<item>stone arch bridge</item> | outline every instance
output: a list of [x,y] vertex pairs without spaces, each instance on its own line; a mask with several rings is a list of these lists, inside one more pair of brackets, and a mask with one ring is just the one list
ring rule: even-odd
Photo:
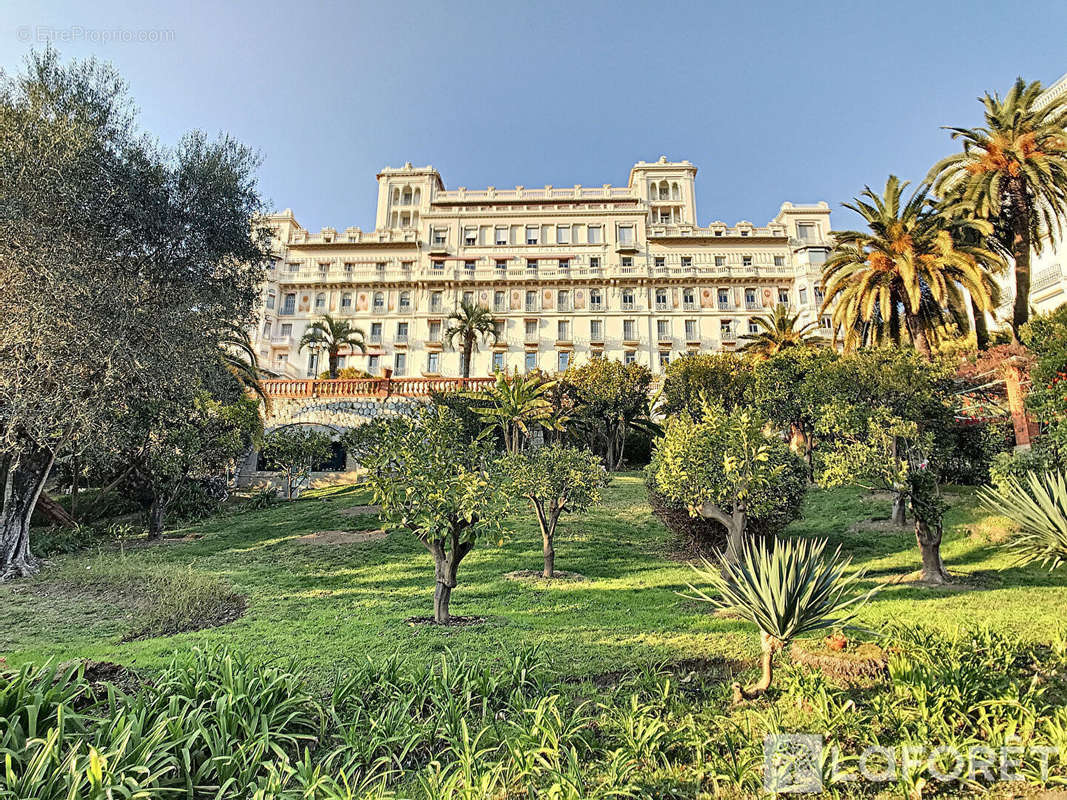
[[[491,378],[400,378],[384,377],[363,379],[266,380],[261,383],[272,404],[264,425],[266,433],[290,426],[307,426],[327,433],[335,443],[334,455],[329,468],[318,472],[313,476],[321,480],[352,470],[356,466],[338,442],[346,431],[375,419],[409,413],[415,406],[428,402],[431,395],[438,392],[475,391],[485,388],[495,381]],[[246,459],[240,471],[240,481],[244,486],[268,482],[275,474],[263,468],[259,452],[253,452]]]

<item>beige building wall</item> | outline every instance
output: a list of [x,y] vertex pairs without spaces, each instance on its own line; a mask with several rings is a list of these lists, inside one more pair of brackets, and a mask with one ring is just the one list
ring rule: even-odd
[[378,374],[386,367],[403,376],[458,376],[462,355],[443,341],[449,315],[465,297],[489,308],[500,323],[500,341],[481,343],[472,361],[471,376],[537,368],[552,372],[597,355],[645,364],[659,373],[668,361],[685,353],[735,349],[755,318],[782,302],[814,321],[821,298],[818,279],[829,248],[830,210],[826,203],[803,206],[786,203],[766,226],[745,222],[698,225],[694,186],[696,166],[663,158],[633,165],[627,186],[447,189],[433,167],[385,168],[378,175],[378,202],[374,231],[325,229],[313,234],[301,227],[290,210],[271,216],[276,256],[266,287],[255,343],[263,366],[280,375],[301,378],[326,369],[297,348],[305,327],[325,313],[350,320],[367,334],[368,354],[348,356],[344,363]]

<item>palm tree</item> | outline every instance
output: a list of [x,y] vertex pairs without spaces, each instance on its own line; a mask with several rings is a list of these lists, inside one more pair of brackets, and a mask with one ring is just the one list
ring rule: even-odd
[[533,426],[550,427],[554,425],[554,409],[544,396],[554,385],[555,381],[544,381],[534,375],[516,375],[510,378],[502,373],[498,373],[495,384],[478,395],[478,400],[485,400],[489,404],[476,410],[480,416],[502,431],[507,452],[514,455],[520,451],[523,437],[529,437]]
[[270,399],[261,382],[262,373],[259,367],[256,353],[249,334],[245,328],[235,324],[226,327],[222,332],[219,339],[220,358],[226,370],[234,377],[241,389],[254,395],[264,404],[265,409],[269,412],[271,405]]
[[366,353],[365,334],[362,329],[352,326],[348,321],[336,319],[327,314],[318,321],[311,324],[306,328],[299,345],[300,350],[308,348],[314,351],[322,350],[328,354],[330,379],[337,379],[339,356],[342,350],[348,348]]
[[459,308],[449,315],[450,324],[445,333],[446,342],[453,346],[457,338],[462,342],[462,377],[466,378],[470,377],[472,355],[479,339],[491,339],[494,343],[500,338],[496,326],[496,321],[487,308],[467,300],[463,298]]
[[963,289],[967,291],[981,311],[992,311],[996,287],[988,266],[1000,263],[1001,258],[968,232],[976,230],[984,236],[991,233],[991,226],[984,221],[942,216],[930,198],[927,185],[920,185],[907,200],[902,195],[908,184],[891,175],[881,196],[868,188],[847,207],[864,217],[869,230],[834,232],[835,246],[824,268],[825,298],[820,313],[831,310],[833,326],[845,330],[847,348],[858,345],[865,329],[875,328],[878,338],[899,336],[902,322],[915,348],[927,358],[932,356],[931,340],[949,319],[962,323],[965,318]]
[[769,545],[746,540],[736,561],[725,560],[714,565],[705,560],[703,569],[694,568],[716,594],[712,596],[690,584],[691,598],[711,603],[715,607],[738,612],[757,625],[760,631],[762,655],[761,661],[762,673],[760,681],[752,687],[743,690],[738,682],[733,685],[735,701],[754,698],[764,694],[771,685],[773,656],[798,635],[840,625],[849,619],[876,591],[858,594],[855,586],[864,577],[862,572],[848,574],[851,559],[840,557],[840,548],[824,561],[826,539],[776,539]]
[[746,343],[741,350],[762,357],[767,357],[793,346],[820,344],[824,341],[821,337],[812,336],[810,332],[818,326],[814,321],[797,328],[800,314],[791,315],[785,305],[778,304],[772,312],[752,320],[761,329],[759,333],[745,335],[740,338]]
[[1040,254],[1045,236],[1054,229],[1061,231],[1067,212],[1067,96],[1045,99],[1040,82],[1027,83],[1019,77],[1006,97],[987,93],[981,100],[985,108],[985,126],[973,128],[949,128],[953,138],[963,140],[963,151],[941,160],[931,170],[929,176],[937,193],[971,208],[978,217],[993,222],[999,222],[1014,261],[1015,277],[1015,297],[1012,321],[1013,334],[1017,337],[1019,329],[1029,319],[1030,269],[1031,250]]

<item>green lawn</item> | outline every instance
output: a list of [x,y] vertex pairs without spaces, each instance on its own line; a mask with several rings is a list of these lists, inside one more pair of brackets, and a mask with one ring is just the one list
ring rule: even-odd
[[[193,540],[103,554],[89,553],[58,558],[36,578],[0,586],[0,652],[13,664],[33,659],[85,657],[151,668],[196,645],[229,644],[259,659],[296,658],[324,680],[346,664],[399,651],[421,661],[448,647],[486,657],[535,643],[562,674],[589,675],[638,664],[703,656],[752,662],[758,650],[753,626],[709,614],[705,607],[677,596],[694,573],[671,557],[667,532],[650,512],[639,475],[619,475],[611,482],[604,506],[583,518],[564,518],[557,544],[557,569],[580,572],[590,580],[533,586],[504,578],[509,571],[540,567],[540,542],[532,516],[516,516],[503,544],[484,542],[461,564],[452,614],[487,616],[484,625],[445,629],[407,624],[407,618],[432,612],[432,564],[417,541],[398,531],[383,540],[341,545],[306,544],[298,537],[319,530],[377,528],[375,515],[344,516],[342,509],[368,502],[365,495],[353,488],[324,490],[295,504],[225,515],[173,533]],[[1050,574],[1038,567],[1020,567],[991,541],[1005,534],[1007,523],[978,509],[969,489],[952,493],[943,551],[949,570],[963,578],[970,588],[925,589],[906,585],[889,585],[862,614],[861,623],[912,621],[949,630],[961,624],[986,624],[1029,640],[1050,640],[1067,617],[1067,569]],[[123,575],[166,568],[197,571],[224,577],[249,598],[247,614],[229,625],[193,633],[128,642],[121,640],[136,624],[135,613],[113,592],[92,590],[87,576],[120,558]],[[888,517],[889,503],[858,489],[811,491],[802,517],[789,528],[790,534],[827,536],[877,579],[916,570],[919,556],[911,532],[851,529],[858,521]]]

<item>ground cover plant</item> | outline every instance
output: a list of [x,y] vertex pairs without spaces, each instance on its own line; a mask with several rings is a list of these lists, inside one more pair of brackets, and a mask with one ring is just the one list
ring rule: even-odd
[[[1052,787],[1067,779],[1067,765],[1054,750],[1067,744],[1067,642],[1060,639],[1051,647],[1020,644],[986,629],[961,630],[945,636],[917,627],[891,627],[880,632],[893,653],[886,673],[874,689],[839,688],[808,667],[787,667],[781,678],[781,690],[758,706],[732,704],[724,686],[722,664],[657,665],[614,673],[605,681],[565,681],[537,650],[526,647],[476,660],[449,649],[424,664],[386,653],[341,672],[317,695],[307,691],[305,677],[289,663],[262,665],[223,649],[195,650],[183,661],[175,660],[149,678],[120,673],[124,689],[95,679],[105,665],[33,667],[4,672],[0,687],[0,743],[7,756],[0,794],[4,800],[107,796],[310,799],[559,797],[572,798],[753,796],[764,780],[763,736],[802,731],[824,731],[831,759],[818,765],[825,788],[839,796],[965,794],[1002,781],[1001,766],[991,760],[985,772],[965,771],[938,759],[956,752],[994,752],[1010,743],[1019,764],[1011,769],[1031,789]],[[873,741],[893,764],[899,747],[910,746],[925,757],[892,770],[862,758]]]

